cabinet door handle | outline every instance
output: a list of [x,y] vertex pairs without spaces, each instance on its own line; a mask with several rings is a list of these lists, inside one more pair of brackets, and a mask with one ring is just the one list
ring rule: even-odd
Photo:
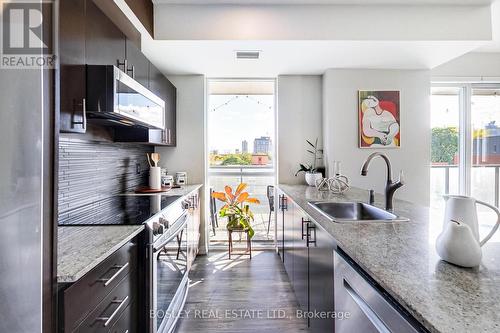
[[97,281],[101,282],[105,282],[104,283],[105,288],[107,286],[123,272],[129,265],[129,263],[128,262],[121,266],[113,266],[114,270],[115,269],[119,268],[119,270],[111,277],[107,279],[102,279],[102,278]]
[[287,201],[287,197],[285,195],[281,195],[281,205],[280,209],[283,211],[288,210]]
[[361,310],[380,333],[392,333],[389,329],[373,310],[369,305],[351,286],[344,276],[343,281],[343,285],[346,291],[351,297]]
[[104,327],[107,327],[118,313],[119,313],[120,309],[124,306],[127,301],[129,297],[130,296],[126,296],[123,300],[115,300],[110,303],[119,303],[119,305],[112,314],[108,317],[100,317],[96,318],[96,321],[104,321]]
[[[307,223],[306,230],[306,244],[308,248],[311,243],[315,244],[316,242],[316,228],[314,225],[310,225],[310,223]],[[314,230],[314,240],[311,240],[311,235],[310,230]]]
[[169,129],[167,129],[168,133],[167,131],[168,135],[168,144],[171,144],[171,130]]
[[[73,112],[71,124],[72,124],[72,128],[74,128],[74,125],[82,125],[82,129],[86,129],[87,118],[86,117],[86,99],[84,98],[82,98],[82,102],[77,104],[75,100],[72,101],[74,102],[73,107]],[[81,105],[81,107],[82,121],[74,121],[75,111],[75,106],[77,105]]]
[[131,73],[131,77],[135,79],[135,67],[133,64],[129,69],[128,66],[126,70],[128,74],[130,71]]
[[124,59],[122,63],[118,58],[117,60],[117,67],[120,68],[120,66],[123,66],[123,72],[128,72],[128,64],[127,59]]
[[301,236],[302,240],[304,240],[304,236],[307,236],[307,230],[305,234],[304,231],[304,224],[307,224],[307,227],[310,221],[303,218],[301,220],[302,235]]

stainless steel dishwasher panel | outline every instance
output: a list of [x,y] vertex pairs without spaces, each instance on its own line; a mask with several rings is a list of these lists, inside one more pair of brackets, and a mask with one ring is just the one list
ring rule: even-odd
[[375,333],[410,333],[421,332],[421,330],[417,330],[381,293],[351,266],[339,253],[335,252],[334,257],[334,294],[335,311],[349,313],[349,317],[341,319],[341,316],[335,320],[335,333],[350,333],[354,332]]

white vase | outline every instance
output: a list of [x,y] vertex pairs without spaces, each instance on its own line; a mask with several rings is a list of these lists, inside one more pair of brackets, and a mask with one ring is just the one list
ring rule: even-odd
[[319,172],[313,172],[315,173],[310,172],[306,172],[305,175],[305,179],[306,183],[310,186],[316,186],[316,180],[322,178],[322,174]]
[[150,167],[149,178],[149,186],[151,189],[160,190],[161,188],[161,168],[159,167]]

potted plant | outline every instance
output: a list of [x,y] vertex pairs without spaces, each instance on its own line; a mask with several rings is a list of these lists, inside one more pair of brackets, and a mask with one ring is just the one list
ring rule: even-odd
[[317,137],[314,144],[308,140],[306,140],[307,143],[311,148],[305,150],[312,155],[312,164],[305,165],[300,163],[300,169],[296,172],[295,177],[301,172],[305,172],[305,179],[306,183],[310,186],[316,186],[316,179],[320,179],[323,177],[322,173],[318,171],[317,162],[322,159],[322,155],[323,151],[322,149],[318,149],[318,139]]
[[227,229],[232,230],[239,229],[248,230],[248,237],[252,238],[254,234],[254,229],[250,226],[254,219],[254,216],[248,205],[251,204],[260,204],[260,201],[256,198],[249,197],[249,193],[244,191],[248,184],[243,183],[239,184],[234,193],[230,186],[225,186],[225,192],[213,192],[212,196],[225,204],[219,211],[219,217],[228,217]]

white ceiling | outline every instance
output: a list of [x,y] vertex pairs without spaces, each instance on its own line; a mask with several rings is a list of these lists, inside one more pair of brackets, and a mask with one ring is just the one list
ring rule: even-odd
[[[374,68],[413,69],[432,68],[444,63],[479,46],[469,42],[414,42],[370,41],[365,42],[341,41],[163,41],[150,41],[143,42],[143,51],[150,60],[164,73],[175,74],[204,74],[210,77],[272,77],[281,74],[322,74],[327,68]],[[261,50],[261,58],[257,60],[236,60],[234,52],[237,50]]]
[[153,3],[158,4],[180,4],[184,5],[195,4],[218,5],[223,4],[250,5],[258,4],[262,5],[289,4],[304,4],[308,5],[317,4],[350,5],[376,5],[380,4],[401,5],[473,5],[490,4],[495,0],[153,0]]
[[[262,40],[214,39],[210,40],[201,38],[190,40],[183,38],[166,38],[161,40],[143,39],[142,48],[147,57],[165,74],[203,74],[209,77],[272,77],[282,74],[322,74],[327,68],[414,69],[431,69],[479,48],[484,52],[499,52],[498,41],[487,41],[481,37],[477,39],[464,37],[438,40],[416,39],[412,41],[395,38],[383,41],[379,40],[353,40],[349,39],[329,40]],[[164,7],[160,4],[283,4],[357,4],[372,5],[376,4],[419,5],[476,5],[489,4],[493,2],[488,0],[307,0],[152,0],[159,7]],[[261,50],[261,58],[257,60],[237,60],[234,53],[238,50]],[[437,21],[428,17],[427,22],[438,24],[437,29],[451,26],[439,10],[434,15]],[[403,16],[402,31],[421,31],[428,25],[425,21],[407,28],[408,23]],[[493,7],[500,9],[500,0]],[[171,20],[162,15],[163,22]],[[477,26],[472,22],[468,22],[469,26]],[[407,10],[399,7],[403,13]],[[493,30],[499,27],[493,24]],[[462,37],[464,33],[457,32]]]

